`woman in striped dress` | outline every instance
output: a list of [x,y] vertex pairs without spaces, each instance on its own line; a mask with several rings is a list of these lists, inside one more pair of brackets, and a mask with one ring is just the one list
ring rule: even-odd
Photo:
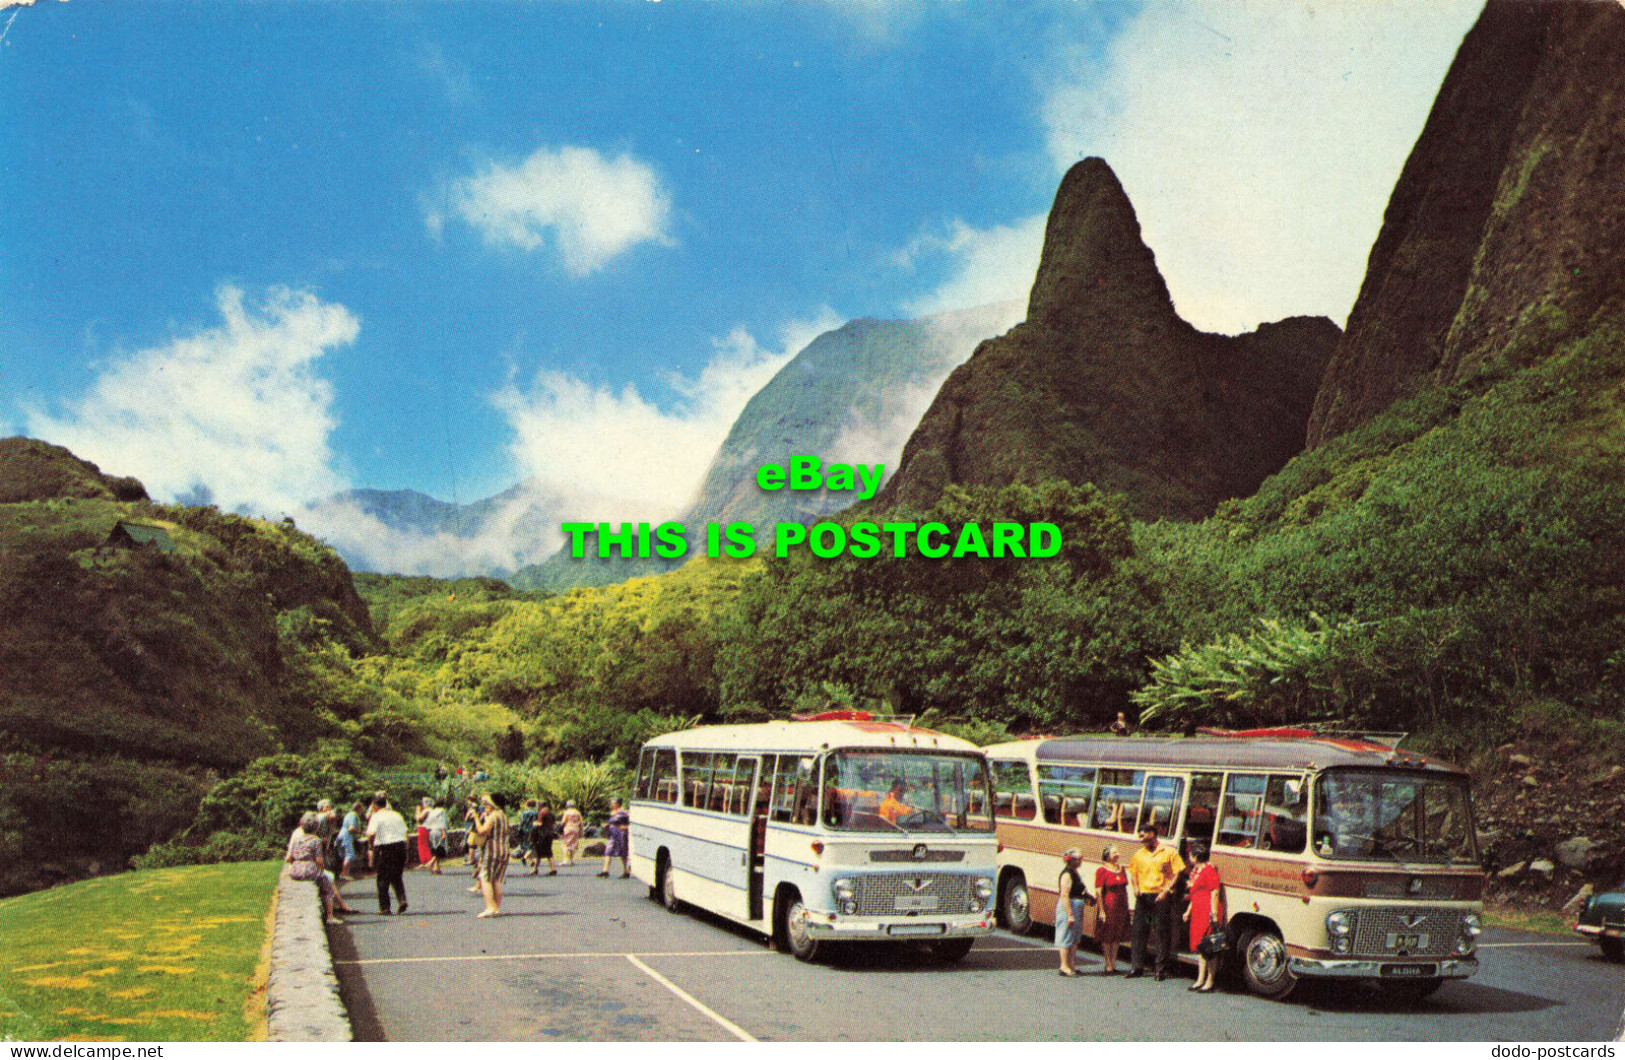
[[480,849],[477,878],[486,907],[477,917],[484,918],[499,916],[502,897],[502,886],[509,860],[509,823],[505,814],[506,798],[497,792],[484,795],[476,829],[485,839]]

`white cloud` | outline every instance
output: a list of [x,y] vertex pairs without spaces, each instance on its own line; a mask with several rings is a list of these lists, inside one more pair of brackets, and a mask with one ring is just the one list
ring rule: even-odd
[[[651,167],[625,153],[610,159],[587,147],[565,146],[554,149],[542,148],[517,165],[490,164],[480,172],[453,183],[447,197],[447,211],[479,231],[489,244],[512,246],[530,253],[551,247],[568,273],[579,278],[599,270],[618,256],[643,243],[673,244],[668,231],[671,209],[668,195]],[[426,210],[426,227],[438,239],[447,219],[441,209]]]
[[305,498],[343,488],[328,441],[335,424],[332,387],[315,369],[328,351],[355,341],[359,320],[342,305],[322,302],[311,292],[272,287],[259,305],[246,305],[242,290],[224,285],[215,294],[223,325],[112,359],[83,399],[67,402],[59,415],[34,406],[24,409],[29,434],[63,445],[112,474],[135,474],[155,497],[170,499],[204,492],[225,509],[247,508],[264,515],[294,511]]
[[1441,0],[1435,3],[1182,0],[1150,4],[1113,39],[1102,66],[1080,57],[1046,90],[1043,111],[1051,153],[1059,172],[1089,154],[1106,158],[1122,180],[1182,315],[1201,328],[1232,332],[1295,313],[1325,314],[1342,323],[1355,298],[1386,202],[1461,38],[1482,5],[1481,0]]
[[910,267],[923,258],[940,255],[949,258],[949,277],[929,294],[904,304],[904,311],[916,317],[1017,299],[1024,307],[1033,284],[1043,244],[1046,216],[1040,215],[1006,226],[978,229],[956,219],[945,235],[922,235],[899,255],[899,262]]
[[674,408],[661,408],[630,385],[618,391],[592,385],[561,372],[540,371],[527,391],[511,385],[494,396],[495,405],[505,414],[516,436],[510,452],[515,463],[542,494],[558,498],[564,519],[572,521],[656,521],[678,515],[697,491],[711,461],[745,404],[790,358],[816,336],[841,324],[841,319],[826,309],[820,318],[786,327],[779,350],[766,349],[741,328],[715,343],[712,357],[697,377],[670,376],[667,383],[681,398]]
[[366,570],[447,578],[500,571],[510,572],[541,561],[557,549],[558,525],[563,515],[558,500],[529,483],[510,491],[481,519],[473,518],[456,532],[423,532],[388,525],[351,499],[315,501],[299,515],[299,526],[313,532]]

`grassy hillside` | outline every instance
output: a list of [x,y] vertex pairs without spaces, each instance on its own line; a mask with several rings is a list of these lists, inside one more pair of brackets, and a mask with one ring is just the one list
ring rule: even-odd
[[240,1041],[263,1038],[263,978],[256,972],[268,927],[267,920],[280,866],[274,862],[178,868],[90,880],[0,902],[0,1037],[18,1040],[112,1041]]
[[[148,502],[138,483],[109,478],[65,450],[26,439],[0,440],[5,502],[0,504],[0,672],[7,674],[0,710],[0,894],[113,869],[185,824],[209,784],[260,755],[343,736],[352,706],[312,695],[324,651],[366,653],[376,644],[366,610],[338,557],[288,523],[267,523],[200,508],[161,507]],[[111,541],[121,521],[160,538],[143,546]]]

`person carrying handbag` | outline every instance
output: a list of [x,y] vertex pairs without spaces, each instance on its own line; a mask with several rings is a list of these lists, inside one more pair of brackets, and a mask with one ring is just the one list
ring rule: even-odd
[[1189,989],[1198,992],[1212,992],[1227,943],[1221,879],[1218,870],[1208,860],[1209,852],[1205,843],[1193,842],[1189,849],[1191,864],[1189,875],[1190,902],[1183,917],[1189,923],[1190,947],[1198,956],[1198,971],[1195,982]]

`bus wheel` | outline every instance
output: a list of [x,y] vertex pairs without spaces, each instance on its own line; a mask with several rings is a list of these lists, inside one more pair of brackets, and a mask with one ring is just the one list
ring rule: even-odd
[[1443,978],[1434,977],[1417,979],[1380,981],[1378,985],[1382,993],[1389,997],[1404,1001],[1419,1001],[1435,993],[1443,984]]
[[1271,930],[1249,930],[1242,933],[1235,950],[1240,960],[1240,970],[1246,987],[1252,992],[1262,997],[1279,1000],[1287,998],[1299,983],[1290,968],[1288,954],[1279,934]]
[[927,943],[927,951],[934,960],[943,964],[957,963],[969,954],[974,944],[974,938],[955,938],[935,941]]
[[668,911],[679,914],[682,910],[682,903],[677,895],[675,881],[675,873],[669,862],[669,860],[662,863],[659,875],[659,884],[662,904]]
[[1625,962],[1625,940],[1604,937],[1600,939],[1601,953],[1604,959],[1617,963]]
[[807,927],[806,908],[799,893],[791,891],[779,903],[782,933],[791,953],[800,961],[811,962],[816,960],[822,947],[820,941],[812,937]]
[[1007,878],[1002,889],[999,904],[999,918],[1010,931],[1019,935],[1029,934],[1033,926],[1031,914],[1029,892],[1024,878],[1020,872],[1012,872]]

